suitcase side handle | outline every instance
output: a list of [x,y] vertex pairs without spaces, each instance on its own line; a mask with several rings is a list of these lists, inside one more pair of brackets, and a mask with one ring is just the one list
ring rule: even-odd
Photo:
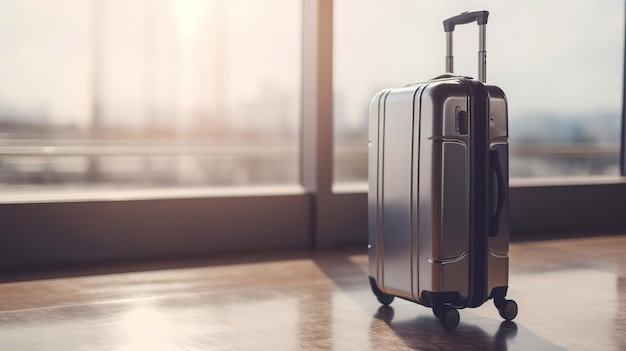
[[447,19],[443,21],[444,26],[444,30],[446,34],[446,72],[450,73],[454,73],[453,54],[453,33],[455,25],[467,24],[476,21],[479,27],[478,78],[479,82],[486,83],[486,26],[489,13],[488,11],[475,11],[473,12],[465,12],[453,17]]
[[500,224],[500,219],[506,198],[507,194],[506,195],[507,190],[505,184],[506,180],[505,180],[501,165],[499,151],[497,150],[490,150],[490,160],[491,168],[495,173],[495,189],[491,189],[497,193],[495,203],[491,207],[496,209],[492,213],[490,223],[489,237],[497,237]]

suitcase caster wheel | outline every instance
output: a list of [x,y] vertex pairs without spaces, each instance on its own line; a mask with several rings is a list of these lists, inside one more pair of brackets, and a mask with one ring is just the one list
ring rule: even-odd
[[394,296],[393,295],[389,295],[381,292],[381,293],[376,295],[377,299],[382,305],[387,306],[393,302],[394,298]]
[[516,316],[518,312],[518,307],[515,301],[513,300],[505,300],[498,308],[499,313],[501,317],[507,321],[509,321],[513,320]]
[[459,311],[454,308],[450,306],[447,306],[442,309],[437,317],[438,317],[440,323],[444,328],[449,330],[455,328],[459,324],[460,318]]
[[371,288],[377,299],[382,305],[386,306],[392,303],[394,299],[394,296],[385,293],[378,288],[374,279],[370,277],[370,282]]

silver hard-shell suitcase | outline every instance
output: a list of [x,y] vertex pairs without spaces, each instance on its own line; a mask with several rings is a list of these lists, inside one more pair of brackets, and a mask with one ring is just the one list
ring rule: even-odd
[[[369,135],[369,188],[368,203],[369,225],[369,273],[372,288],[380,303],[388,305],[395,296],[430,307],[445,328],[455,328],[459,321],[458,308],[477,307],[492,298],[503,319],[512,320],[517,314],[517,303],[506,299],[508,284],[508,188],[508,145],[507,100],[501,88],[485,84],[485,28],[488,16],[487,10],[457,15],[444,21],[447,43],[446,74],[427,82],[396,89],[385,89],[374,96],[370,106]],[[479,24],[479,80],[453,75],[452,35],[455,25],[475,22]]]

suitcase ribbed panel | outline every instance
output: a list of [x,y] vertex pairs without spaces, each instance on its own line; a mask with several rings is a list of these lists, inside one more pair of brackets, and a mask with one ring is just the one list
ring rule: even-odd
[[380,137],[379,133],[381,120],[380,116],[384,111],[384,99],[391,89],[387,89],[380,92],[373,97],[370,105],[369,122],[368,163],[368,178],[369,182],[368,203],[368,229],[369,275],[377,281],[378,288],[382,290],[380,275],[381,270],[379,268],[383,263],[378,254],[379,242],[381,240],[379,223],[381,222],[379,216],[380,205],[378,201],[381,190],[378,185],[379,180],[382,176],[379,166],[380,148],[382,146],[379,142]]
[[422,94],[420,114],[421,123],[419,173],[419,209],[418,213],[419,233],[419,293],[420,299],[424,291],[433,292],[456,291],[464,302],[467,298],[469,293],[468,221],[470,204],[469,199],[469,160],[468,146],[470,134],[460,135],[455,128],[457,111],[467,112],[468,87],[463,85],[456,78],[431,83]]
[[470,149],[471,165],[471,185],[470,196],[471,200],[470,221],[470,269],[472,273],[470,280],[470,298],[467,304],[468,307],[478,307],[488,298],[487,285],[487,251],[487,233],[489,233],[489,215],[490,203],[489,198],[490,172],[488,160],[488,97],[484,85],[478,81],[463,80],[466,84],[470,84],[472,88],[470,99],[470,132],[472,140]]
[[385,292],[409,298],[411,297],[411,283],[410,279],[412,258],[411,251],[411,199],[413,132],[413,100],[417,89],[413,87],[396,90],[386,96],[384,122],[382,164],[383,173],[382,182],[383,195],[381,202],[382,206],[383,268],[383,283]]
[[508,139],[508,120],[507,101],[504,93],[500,88],[493,86],[487,86],[489,97],[489,113],[490,117],[489,128],[490,151],[495,150],[499,158],[499,163],[502,170],[502,181],[504,181],[505,198],[502,203],[502,207],[497,221],[496,236],[489,237],[488,242],[489,251],[488,260],[488,294],[493,289],[499,287],[508,286],[509,256],[509,206],[508,187],[509,171],[508,163],[509,158]]

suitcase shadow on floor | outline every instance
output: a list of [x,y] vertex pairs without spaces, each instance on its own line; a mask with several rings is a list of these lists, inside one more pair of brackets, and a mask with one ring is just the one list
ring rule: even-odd
[[[381,306],[374,317],[370,326],[370,338],[377,338],[381,333],[381,326],[380,321],[384,322],[407,347],[418,350],[491,350],[504,351],[510,349],[561,350],[567,350],[544,339],[525,328],[518,326],[514,321],[502,321],[495,332],[491,334],[478,326],[462,320],[458,327],[452,330],[444,330],[434,316],[421,315],[413,319],[394,321],[395,310],[390,306]],[[377,343],[372,339],[371,344]]]

